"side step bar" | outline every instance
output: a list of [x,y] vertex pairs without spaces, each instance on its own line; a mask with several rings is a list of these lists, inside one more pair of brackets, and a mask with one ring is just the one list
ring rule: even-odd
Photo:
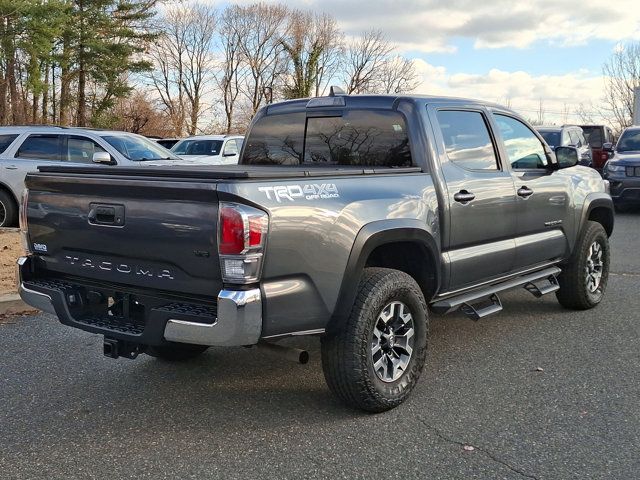
[[484,287],[468,292],[437,301],[430,306],[435,313],[446,314],[459,309],[470,318],[476,320],[502,310],[502,304],[497,294],[516,287],[523,287],[537,297],[556,291],[560,288],[556,276],[562,271],[557,267],[551,267],[543,270]]

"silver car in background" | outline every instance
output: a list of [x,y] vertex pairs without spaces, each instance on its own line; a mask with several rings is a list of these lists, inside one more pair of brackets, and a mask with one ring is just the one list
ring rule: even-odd
[[24,186],[24,179],[27,173],[36,171],[39,165],[103,165],[106,169],[111,165],[129,166],[138,165],[156,166],[178,164],[189,164],[155,142],[140,135],[117,131],[41,126],[27,126],[23,127],[0,127],[0,227],[18,226],[18,211]]
[[239,135],[203,135],[189,137],[181,140],[171,148],[172,152],[182,158],[201,165],[232,165],[237,164],[244,137]]

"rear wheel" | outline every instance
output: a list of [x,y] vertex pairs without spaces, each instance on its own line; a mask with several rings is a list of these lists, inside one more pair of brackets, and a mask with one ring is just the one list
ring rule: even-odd
[[13,227],[17,226],[18,218],[18,209],[16,204],[12,196],[8,193],[6,191],[0,190],[0,227]]
[[578,241],[574,252],[568,263],[563,268],[562,272],[558,278],[560,287],[556,294],[559,303],[566,308],[581,310],[589,309],[599,304],[603,297],[608,282],[610,255],[608,238],[606,232],[601,224],[588,220]]
[[412,277],[403,272],[380,268],[366,268],[360,283],[356,300],[349,317],[344,324],[331,326],[322,340],[322,358],[324,374],[329,388],[343,401],[351,406],[372,412],[381,412],[396,407],[406,399],[417,382],[423,368],[426,356],[428,328],[427,306],[420,288]]
[[151,356],[167,361],[185,361],[196,357],[205,352],[208,348],[208,346],[184,344],[177,344],[173,345],[151,346],[146,347],[145,353]]

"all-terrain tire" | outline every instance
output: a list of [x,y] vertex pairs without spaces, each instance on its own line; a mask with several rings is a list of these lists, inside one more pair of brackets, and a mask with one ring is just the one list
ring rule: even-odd
[[151,356],[167,361],[184,361],[192,359],[204,353],[208,348],[208,346],[184,344],[172,344],[174,345],[149,346],[146,348],[145,353]]
[[[348,405],[370,412],[382,412],[400,405],[408,396],[418,381],[426,359],[428,331],[428,321],[427,306],[420,288],[412,277],[401,271],[383,268],[366,268],[360,281],[356,298],[349,317],[338,325],[331,324],[322,339],[322,361],[325,378],[330,390]],[[411,314],[413,330],[413,343],[412,352],[405,368],[396,371],[402,375],[392,381],[383,381],[374,369],[374,356],[381,352],[373,353],[373,346],[376,342],[373,329],[380,325],[380,317],[386,312],[390,312],[389,305],[403,304],[402,311],[406,313],[405,306]]]
[[18,208],[12,196],[8,193],[6,191],[0,190],[0,227],[18,227]]
[[[608,281],[610,260],[610,250],[608,238],[606,232],[601,224],[593,221],[587,221],[581,233],[572,256],[562,268],[562,272],[558,277],[560,288],[556,293],[559,303],[565,308],[577,310],[584,310],[592,308],[600,303],[604,295]],[[589,287],[590,280],[588,273],[590,266],[590,257],[593,257],[593,247],[596,243],[602,251],[600,256],[602,265],[601,274],[597,287],[593,292]]]

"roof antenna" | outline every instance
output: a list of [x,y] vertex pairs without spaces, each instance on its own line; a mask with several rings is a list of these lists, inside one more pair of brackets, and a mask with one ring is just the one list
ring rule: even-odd
[[332,97],[336,96],[337,95],[344,95],[346,94],[344,90],[341,88],[337,86],[331,86],[329,96]]

